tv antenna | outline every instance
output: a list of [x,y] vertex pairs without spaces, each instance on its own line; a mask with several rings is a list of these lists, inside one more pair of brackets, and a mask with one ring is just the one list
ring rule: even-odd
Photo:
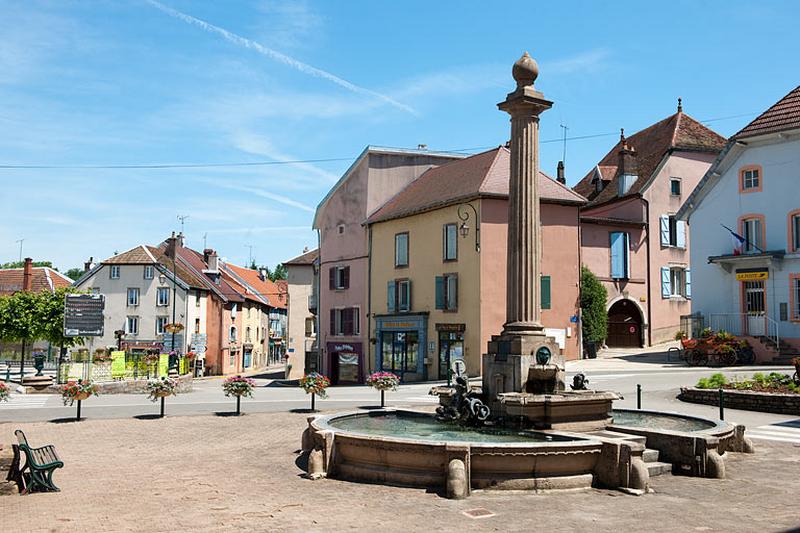
[[185,233],[184,232],[184,226],[185,220],[189,218],[189,215],[178,215],[177,218],[178,221],[179,219],[181,226],[181,234]]
[[567,135],[567,130],[569,129],[566,125],[562,124],[560,124],[560,126],[563,130],[563,143],[562,156],[562,160],[565,164],[566,157]]

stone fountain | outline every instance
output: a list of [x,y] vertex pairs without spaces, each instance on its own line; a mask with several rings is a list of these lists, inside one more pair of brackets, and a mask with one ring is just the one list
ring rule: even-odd
[[[453,387],[434,387],[431,391],[441,402],[435,413],[394,409],[362,411],[309,418],[301,447],[309,456],[309,479],[331,476],[354,481],[443,489],[448,498],[464,498],[474,489],[550,490],[604,487],[639,493],[647,491],[650,472],[663,468],[703,477],[725,477],[721,454],[727,451],[753,452],[751,443],[744,436],[744,426],[673,413],[612,410],[612,402],[621,397],[613,392],[587,390],[585,377],[579,375],[569,391],[565,388],[565,362],[553,338],[547,336],[541,323],[539,284],[541,249],[538,180],[539,115],[553,105],[533,86],[538,74],[538,65],[526,52],[512,67],[517,87],[497,106],[511,116],[511,165],[509,195],[506,320],[502,332],[492,337],[482,361],[482,384],[473,386],[459,367]],[[645,463],[645,451],[663,461],[657,465]]]

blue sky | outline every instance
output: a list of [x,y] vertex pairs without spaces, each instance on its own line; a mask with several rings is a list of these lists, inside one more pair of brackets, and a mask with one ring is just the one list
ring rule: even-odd
[[[101,259],[141,243],[156,244],[179,227],[176,215],[189,215],[185,228],[189,245],[201,249],[204,238],[228,260],[244,264],[251,251],[258,263],[276,264],[317,243],[310,226],[314,206],[367,144],[412,148],[423,142],[431,149],[476,151],[503,143],[508,137],[508,118],[495,107],[513,87],[509,67],[527,49],[540,64],[539,89],[556,104],[541,119],[542,141],[559,140],[565,123],[569,137],[609,135],[568,141],[566,163],[569,184],[579,180],[613,144],[621,126],[631,133],[675,112],[677,96],[683,97],[685,111],[727,137],[800,83],[800,49],[796,34],[800,2],[530,2],[422,1],[391,2],[341,1],[312,2],[147,0],[25,1],[0,0],[0,165],[77,166],[232,163],[334,159],[338,161],[264,166],[151,169],[1,169],[0,263],[18,259],[18,239],[24,238],[24,255],[50,261],[63,270],[81,265],[89,255]],[[542,143],[542,169],[552,174],[562,153],[561,142]]]

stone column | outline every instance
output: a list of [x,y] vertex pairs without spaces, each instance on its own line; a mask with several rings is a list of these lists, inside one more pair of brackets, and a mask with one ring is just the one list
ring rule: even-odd
[[511,116],[509,210],[507,260],[507,312],[503,335],[544,335],[541,319],[540,272],[541,254],[541,234],[538,181],[539,169],[539,115],[551,107],[553,102],[545,100],[542,93],[534,90],[534,82],[538,74],[538,66],[527,52],[514,64],[512,72],[518,88],[508,95],[505,101],[498,104],[499,109],[507,112]]

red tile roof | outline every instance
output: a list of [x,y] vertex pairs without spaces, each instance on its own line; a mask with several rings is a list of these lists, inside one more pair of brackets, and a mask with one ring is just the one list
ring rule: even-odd
[[283,263],[285,265],[312,265],[318,259],[319,255],[319,249],[315,249],[304,253],[298,256]]
[[800,86],[798,86],[733,136],[733,138],[737,139],[800,128]]
[[[31,288],[32,292],[41,292],[46,290],[52,292],[56,289],[71,286],[73,281],[51,268],[47,267],[32,267]],[[24,268],[15,268],[13,269],[0,269],[0,295],[4,296],[12,294],[23,290],[23,286]]]
[[[372,223],[389,220],[424,212],[455,203],[478,197],[508,197],[510,173],[510,151],[503,146],[430,169],[408,185],[368,218],[367,223]],[[580,205],[586,202],[583,197],[541,172],[539,178],[539,189],[541,201],[549,203],[563,203]]]
[[[643,186],[651,177],[667,153],[672,150],[716,153],[720,152],[726,143],[726,139],[683,112],[678,112],[626,138],[625,142],[636,151],[635,161],[638,169],[638,178],[623,197],[628,197],[639,193]],[[589,207],[618,199],[619,157],[622,140],[620,140],[584,178],[572,188],[589,199]],[[596,169],[600,171],[603,180],[608,182],[598,194],[593,181]]]
[[139,245],[127,251],[118,254],[101,262],[104,264],[154,264],[158,262],[152,251],[152,247],[148,247],[144,245]]
[[259,271],[245,268],[229,263],[225,263],[225,267],[231,270],[246,286],[244,286],[240,283],[234,286],[243,290],[246,298],[265,304],[272,305],[272,300],[271,293],[275,291],[269,283],[269,278],[262,280]]

